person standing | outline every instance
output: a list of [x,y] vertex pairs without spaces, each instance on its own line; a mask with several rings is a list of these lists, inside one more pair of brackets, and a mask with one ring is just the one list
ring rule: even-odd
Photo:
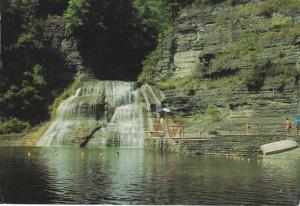
[[300,129],[300,118],[298,117],[293,120],[295,121],[293,121],[296,126],[296,131],[298,136]]
[[285,130],[286,128],[286,133],[289,137],[290,136],[290,132],[292,128],[292,121],[288,118],[286,118],[286,125]]

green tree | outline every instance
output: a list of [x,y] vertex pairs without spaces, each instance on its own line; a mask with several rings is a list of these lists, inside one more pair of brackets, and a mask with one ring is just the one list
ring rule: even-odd
[[69,0],[68,8],[67,9],[64,14],[66,21],[66,28],[69,30],[74,31],[76,27],[84,25],[85,19],[89,11],[90,4],[88,1],[84,0]]

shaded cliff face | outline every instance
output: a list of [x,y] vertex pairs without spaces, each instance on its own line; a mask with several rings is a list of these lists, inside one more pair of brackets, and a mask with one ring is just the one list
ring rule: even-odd
[[166,95],[165,103],[177,114],[187,116],[213,113],[216,117],[211,121],[228,120],[239,122],[244,121],[261,121],[262,117],[269,122],[279,122],[288,117],[297,116],[299,98],[298,85],[300,48],[299,43],[300,29],[299,31],[300,19],[299,6],[293,1],[270,1],[262,1],[238,3],[233,4],[232,1],[214,5],[204,5],[200,7],[189,7],[181,11],[174,23],[173,31],[164,40],[163,51],[157,65],[156,72],[153,79],[164,91]]
[[78,40],[71,36],[70,33],[65,30],[65,21],[63,16],[53,15],[49,16],[45,19],[44,34],[44,39],[46,47],[51,51],[51,50],[55,52],[57,57],[61,58],[63,62],[55,61],[49,61],[49,59],[45,59],[45,64],[51,64],[55,67],[61,70],[62,73],[61,77],[70,78],[72,79],[75,72],[77,72],[83,75],[91,75],[90,69],[85,67],[83,63],[83,59],[78,48]]

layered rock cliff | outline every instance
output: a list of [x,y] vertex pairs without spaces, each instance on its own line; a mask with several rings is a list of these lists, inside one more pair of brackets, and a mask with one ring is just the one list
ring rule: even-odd
[[94,77],[91,71],[88,67],[83,64],[83,59],[78,47],[78,40],[71,36],[70,32],[66,31],[65,26],[65,20],[63,16],[54,15],[48,16],[45,22],[45,26],[44,39],[48,47],[58,53],[60,57],[64,60],[65,64],[65,76],[70,78],[73,75],[69,73],[77,72],[83,79],[90,78]]
[[249,122],[281,123],[287,117],[296,117],[299,111],[299,97],[298,80],[299,76],[300,32],[299,28],[300,22],[300,13],[299,6],[292,1],[285,2],[269,0],[270,1],[227,1],[217,4],[204,4],[200,6],[190,6],[180,12],[173,25],[173,30],[164,38],[162,52],[156,66],[156,70],[152,76],[144,71],[144,76],[148,75],[166,94],[165,102],[175,114],[188,117],[199,124],[208,127],[224,125],[224,122],[238,123]]

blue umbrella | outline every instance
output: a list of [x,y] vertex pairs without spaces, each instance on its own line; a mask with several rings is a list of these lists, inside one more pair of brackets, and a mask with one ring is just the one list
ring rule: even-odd
[[292,121],[296,124],[300,124],[300,119],[298,118],[296,118]]

